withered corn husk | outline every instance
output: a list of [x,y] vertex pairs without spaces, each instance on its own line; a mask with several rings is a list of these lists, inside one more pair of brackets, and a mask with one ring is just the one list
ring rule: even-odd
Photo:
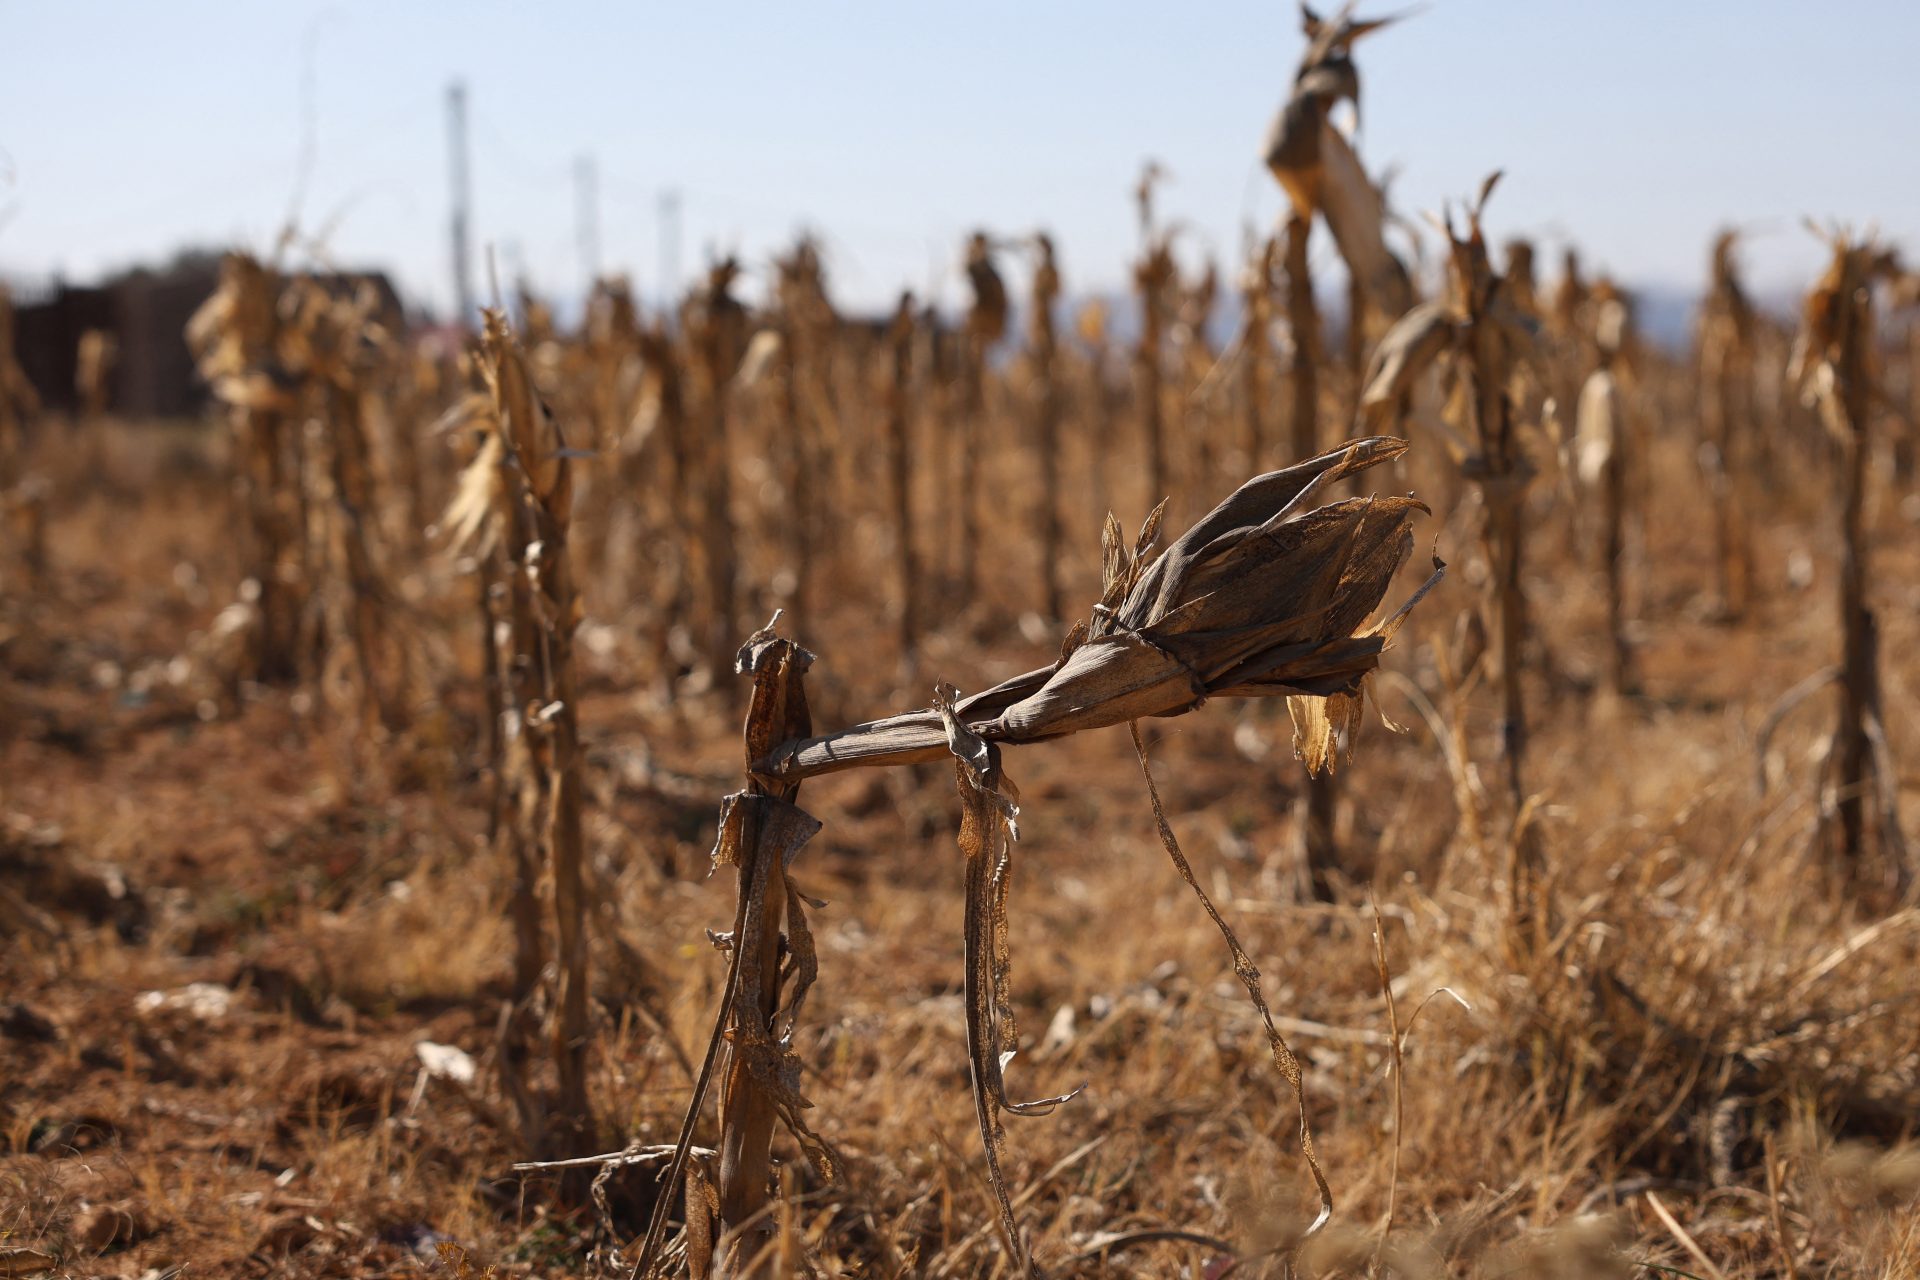
[[1412,283],[1405,269],[1384,243],[1385,203],[1382,193],[1367,175],[1349,140],[1331,120],[1332,109],[1342,100],[1353,102],[1357,122],[1360,99],[1359,75],[1351,54],[1356,40],[1389,24],[1393,19],[1355,20],[1347,3],[1332,19],[1323,19],[1303,5],[1302,25],[1308,41],[1288,100],[1269,127],[1262,154],[1271,173],[1287,193],[1294,218],[1309,225],[1316,214],[1322,216],[1370,305],[1389,321],[1403,314],[1413,302]]
[[1311,9],[1302,5],[1302,28],[1309,42],[1297,70],[1288,100],[1269,128],[1262,151],[1267,164],[1289,194],[1296,216],[1309,221],[1319,207],[1323,157],[1324,126],[1333,108],[1342,100],[1353,102],[1357,114],[1360,98],[1359,76],[1351,54],[1356,40],[1386,25],[1391,20],[1353,21],[1350,2],[1330,21],[1322,19]]
[[[1156,558],[1146,556],[1157,527],[1157,511],[1130,556],[1111,517],[1105,536],[1107,591],[1089,623],[1075,625],[1059,661],[959,702],[952,711],[959,723],[988,743],[1030,743],[1149,716],[1176,716],[1216,696],[1334,697],[1355,695],[1414,601],[1375,627],[1364,626],[1412,549],[1411,514],[1425,507],[1412,497],[1367,497],[1314,508],[1312,501],[1326,485],[1401,455],[1407,444],[1392,437],[1372,437],[1247,482]],[[754,773],[791,780],[849,768],[936,759],[948,753],[948,736],[939,712],[925,709],[779,747],[753,764]]]

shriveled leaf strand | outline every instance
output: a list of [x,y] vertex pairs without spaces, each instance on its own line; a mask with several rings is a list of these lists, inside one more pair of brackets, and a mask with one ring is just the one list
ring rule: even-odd
[[1235,971],[1260,1016],[1276,1066],[1294,1092],[1298,1108],[1301,1148],[1320,1199],[1320,1211],[1301,1238],[1317,1233],[1330,1218],[1333,1207],[1331,1192],[1314,1147],[1305,1093],[1303,1068],[1276,1026],[1261,984],[1261,975],[1231,927],[1197,879],[1172,830],[1151,772],[1144,741],[1136,720],[1128,725],[1149,795],[1162,845],[1223,937],[1232,958]]

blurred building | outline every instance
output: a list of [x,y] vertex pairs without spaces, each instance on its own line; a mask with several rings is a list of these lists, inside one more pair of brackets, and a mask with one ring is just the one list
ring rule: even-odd
[[[117,359],[111,375],[110,409],[128,419],[196,416],[208,404],[209,390],[199,379],[183,333],[190,318],[218,285],[221,254],[196,250],[180,254],[162,268],[137,268],[90,287],[55,282],[40,289],[15,292],[17,358],[47,408],[70,413],[77,407],[76,374],[80,339],[90,329],[104,330],[117,341]],[[383,272],[320,274],[321,282],[344,290],[372,283],[396,320],[403,314],[398,295]]]

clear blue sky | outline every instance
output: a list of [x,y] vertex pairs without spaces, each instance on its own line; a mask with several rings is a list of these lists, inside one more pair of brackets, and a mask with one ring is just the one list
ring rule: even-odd
[[[825,233],[836,294],[853,305],[879,306],[903,283],[960,297],[954,249],[968,227],[1055,231],[1071,289],[1116,287],[1135,244],[1129,189],[1146,156],[1173,171],[1162,208],[1199,229],[1194,245],[1236,253],[1244,217],[1270,222],[1280,198],[1255,156],[1303,43],[1291,3],[1075,3],[495,4],[0,0],[0,211],[0,274],[88,276],[193,243],[269,245],[291,206],[309,100],[315,145],[300,214],[344,263],[388,265],[413,298],[447,301],[445,85],[457,76],[470,84],[477,241],[516,255],[539,285],[560,292],[579,287],[571,164],[584,151],[600,164],[603,262],[658,283],[657,190],[684,192],[683,279],[714,244],[757,260],[803,225]],[[1804,213],[1867,222],[1920,253],[1920,94],[1914,87],[1920,4],[1705,0],[1432,0],[1422,12],[1361,44],[1366,163],[1397,168],[1393,199],[1411,214],[1468,191],[1494,166],[1509,174],[1490,219],[1497,231],[1574,237],[1591,263],[1634,283],[1690,287],[1699,279],[1710,232],[1727,218],[1763,224],[1747,258],[1763,288],[1799,284],[1822,256],[1798,222]]]

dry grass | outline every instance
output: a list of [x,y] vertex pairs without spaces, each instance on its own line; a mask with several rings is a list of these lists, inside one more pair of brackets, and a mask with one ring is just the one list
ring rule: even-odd
[[[1307,1096],[1338,1213],[1305,1268],[1365,1270],[1392,1195],[1397,1223],[1381,1259],[1401,1274],[1628,1273],[1643,1264],[1708,1275],[1916,1274],[1911,967],[1920,954],[1915,920],[1863,916],[1810,845],[1811,789],[1753,799],[1750,734],[1774,697],[1835,649],[1832,618],[1784,584],[1789,552],[1829,546],[1818,495],[1787,487],[1761,537],[1762,592],[1744,626],[1704,630],[1687,606],[1715,595],[1712,567],[1678,554],[1710,534],[1711,509],[1672,500],[1685,442],[1661,439],[1652,462],[1642,700],[1584,706],[1586,694],[1539,683],[1541,824],[1564,913],[1551,955],[1509,963],[1494,864],[1451,835],[1452,787],[1430,733],[1390,682],[1382,698],[1415,733],[1373,742],[1350,800],[1354,879],[1374,886],[1404,1036],[1404,1116],[1395,1133],[1387,1022],[1366,908],[1293,899],[1288,781],[1252,785],[1286,756],[1287,727],[1254,711],[1173,721],[1152,748],[1169,810],[1201,877],[1268,976],[1282,1028],[1308,1063]],[[323,783],[325,752],[280,693],[254,693],[241,720],[148,722],[98,689],[91,668],[161,660],[219,608],[228,552],[178,489],[211,483],[185,472],[134,511],[142,554],[121,556],[125,511],[77,497],[57,509],[52,560],[75,586],[35,611],[48,668],[29,682],[11,640],[9,698],[30,708],[6,744],[8,867],[40,853],[123,868],[152,917],[124,934],[98,899],[39,895],[63,936],[17,933],[7,956],[5,1167],[8,1244],[91,1258],[78,1233],[107,1205],[152,1229],[79,1266],[122,1273],[189,1259],[202,1274],[336,1274],[429,1264],[441,1237],[516,1274],[570,1273],[596,1238],[594,1213],[562,1211],[506,1175],[520,1143],[491,1084],[495,1002],[510,978],[496,881],[471,873],[481,810],[394,785],[357,798]],[[1205,1264],[1213,1248],[1151,1233],[1171,1228],[1253,1249],[1286,1244],[1313,1213],[1290,1140],[1294,1122],[1211,930],[1158,861],[1150,811],[1120,740],[1098,734],[1011,756],[1028,807],[1009,939],[1027,1048],[1013,1069],[1016,1091],[1088,1090],[1048,1119],[1012,1122],[1008,1178],[1037,1259],[1055,1273],[1166,1274]],[[824,976],[795,1037],[820,1129],[849,1160],[848,1189],[829,1193],[798,1177],[790,1228],[829,1272],[893,1255],[917,1273],[971,1275],[1001,1266],[966,1093],[957,874],[946,783],[821,778],[807,801],[832,832],[800,860]],[[586,655],[588,854],[610,906],[598,929],[630,946],[638,967],[604,958],[590,1079],[611,1131],[667,1142],[722,975],[699,932],[726,919],[726,888],[694,878],[711,838],[711,800],[739,759],[728,722],[696,704],[642,711],[615,662]],[[1563,670],[1604,666],[1599,595],[1579,574],[1541,576],[1536,614]],[[1894,503],[1877,501],[1872,539],[1896,602],[1920,573]],[[1886,705],[1912,698],[1912,610],[1885,610]],[[138,996],[199,981],[236,993],[217,1020],[138,1006]],[[476,1090],[422,1075],[418,1039],[462,1045],[480,1064]],[[1825,725],[1793,716],[1773,739],[1774,768],[1804,777]],[[1447,628],[1415,622],[1393,667],[1434,699],[1430,661]],[[932,637],[927,660],[983,684],[1031,653],[1016,639],[997,669]],[[874,697],[892,678],[827,660],[812,679]],[[616,1226],[648,1202],[643,1178],[614,1183]],[[1439,619],[1475,594],[1463,577],[1428,602]],[[1469,700],[1468,738],[1483,744],[1498,709]],[[645,740],[674,768],[644,768],[622,750]],[[848,652],[849,608],[817,643]]]

